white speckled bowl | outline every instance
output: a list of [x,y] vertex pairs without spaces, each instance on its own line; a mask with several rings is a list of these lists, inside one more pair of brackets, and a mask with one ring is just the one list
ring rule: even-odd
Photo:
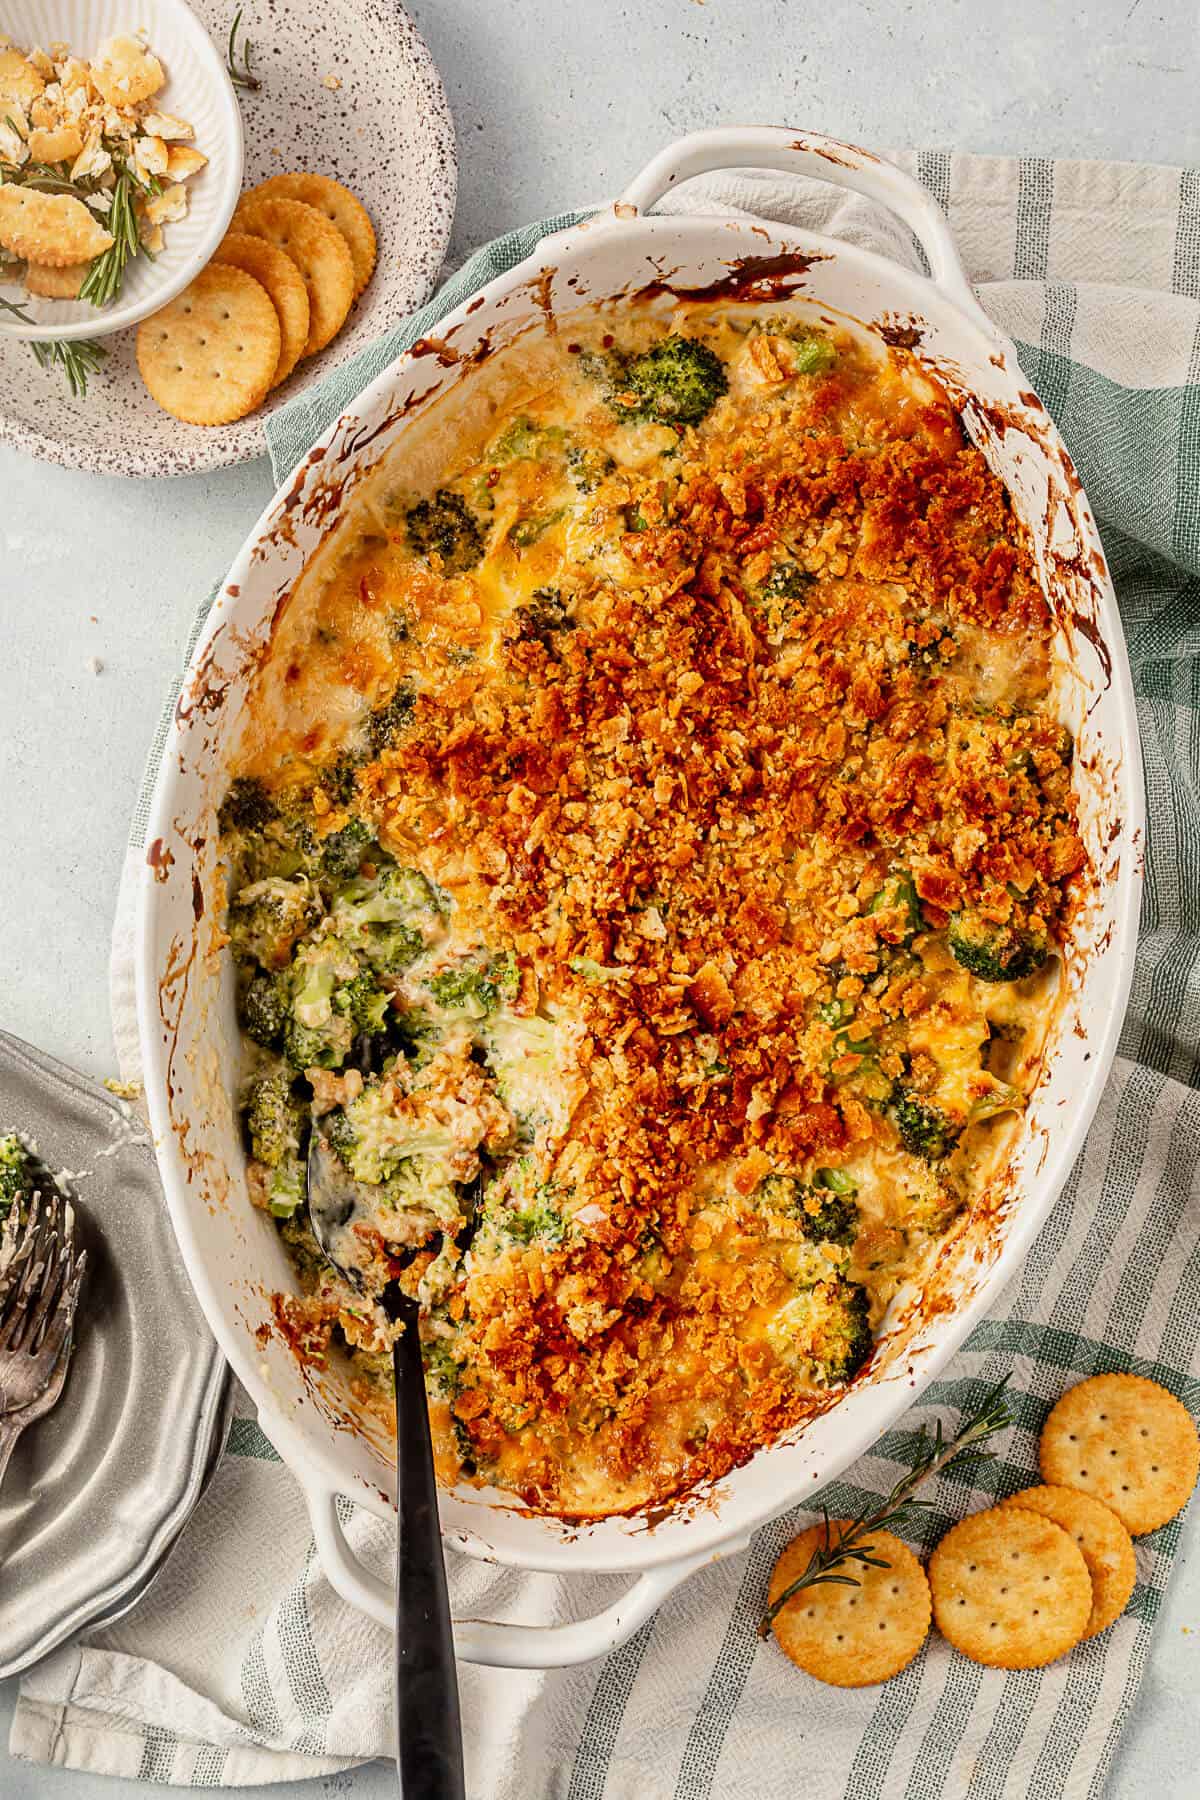
[[209,165],[186,183],[190,204],[186,218],[164,228],[165,246],[153,260],[141,255],[130,264],[118,298],[112,306],[99,309],[86,302],[36,299],[14,284],[0,284],[0,295],[20,305],[35,323],[33,327],[6,313],[0,313],[0,337],[42,341],[102,338],[134,324],[167,303],[210,260],[227,227],[242,185],[243,141],[241,115],[224,62],[193,10],[180,0],[65,0],[4,0],[2,30],[20,49],[45,48],[52,42],[65,42],[74,53],[90,59],[104,38],[141,33],[168,76],[154,103],[194,126],[194,145],[209,157]]
[[[226,427],[207,428],[183,424],[162,411],[146,392],[136,368],[133,331],[109,339],[107,360],[83,399],[72,398],[59,371],[38,369],[28,345],[0,339],[0,440],[65,466],[136,476],[176,475],[227,466],[265,453],[264,422],[306,386],[361,349],[428,298],[441,269],[455,210],[457,166],[453,127],[441,80],[421,37],[397,0],[244,1],[241,32],[252,41],[260,90],[237,94],[244,129],[246,186],[284,170],[314,170],[336,178],[358,195],[373,218],[380,244],[377,268],[337,339],[319,356],[304,360],[255,414]],[[196,0],[194,10],[221,64],[237,0]],[[75,11],[114,10],[122,22],[150,20],[144,0],[70,0]],[[56,0],[12,0],[0,24],[18,42],[17,20],[41,6],[58,16]]]

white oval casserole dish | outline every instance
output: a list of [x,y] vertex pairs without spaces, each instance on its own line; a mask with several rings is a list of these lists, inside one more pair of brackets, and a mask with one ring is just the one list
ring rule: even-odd
[[[1095,875],[1064,950],[1058,1004],[1040,1078],[1009,1157],[968,1228],[939,1259],[926,1300],[894,1304],[883,1343],[860,1380],[836,1405],[663,1517],[610,1517],[586,1525],[526,1514],[501,1496],[466,1488],[442,1496],[445,1542],[470,1555],[519,1567],[576,1572],[626,1572],[638,1578],[618,1603],[594,1619],[546,1629],[468,1621],[455,1626],[459,1653],[469,1660],[537,1668],[582,1661],[620,1644],[694,1567],[743,1547],[755,1526],[805,1499],[867,1449],[939,1370],[1019,1265],[1070,1172],[1111,1064],[1132,970],[1141,879],[1142,792],[1136,723],[1116,604],[1093,519],[1065,448],[1021,372],[1013,346],[984,317],[961,270],[943,215],[909,177],[861,149],[786,129],[730,129],[693,135],[664,151],[611,209],[542,243],[535,255],[446,318],[437,341],[400,357],[327,432],[268,507],[239,555],[199,637],[167,741],[152,813],[140,911],[139,1006],[146,1087],[167,1198],[185,1263],[215,1335],[258,1408],[263,1427],[306,1491],[323,1566],[339,1593],[387,1626],[392,1622],[392,1592],[354,1560],[336,1518],[339,1493],[389,1518],[394,1488],[391,1444],[356,1417],[345,1385],[304,1372],[272,1329],[271,1292],[295,1289],[295,1274],[271,1222],[250,1205],[232,1093],[238,1051],[231,968],[216,935],[222,908],[215,817],[252,678],[300,571],[361,481],[441,396],[474,377],[473,352],[503,346],[585,303],[621,302],[668,279],[676,292],[761,276],[764,288],[787,266],[792,291],[903,342],[942,380],[1028,527],[1054,614],[1062,716],[1075,734],[1080,823]],[[718,167],[769,167],[822,178],[865,193],[899,215],[919,239],[932,272],[928,279],[833,239],[750,221],[646,214],[672,183]]]

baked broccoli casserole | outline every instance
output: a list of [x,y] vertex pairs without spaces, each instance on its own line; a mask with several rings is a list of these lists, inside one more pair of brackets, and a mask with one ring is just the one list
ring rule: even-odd
[[[581,314],[497,357],[487,404],[448,400],[423,455],[387,462],[311,563],[274,631],[221,817],[246,1064],[243,1106],[253,1198],[276,1218],[303,1291],[277,1300],[277,1319],[304,1360],[349,1354],[359,1400],[389,1412],[391,1326],[371,1297],[392,1277],[420,1296],[439,1477],[498,1486],[533,1508],[586,1516],[662,1501],[747,1459],[854,1377],[900,1284],[920,1281],[946,1234],[975,1204],[1034,1081],[1054,989],[1054,954],[1085,857],[1075,828],[1070,737],[1056,715],[1049,615],[1023,528],[948,400],[907,352],[799,304],[686,304],[673,313]],[[368,1297],[345,1283],[316,1249],[305,1205],[307,1147],[317,1130],[354,1182],[349,1231]]]

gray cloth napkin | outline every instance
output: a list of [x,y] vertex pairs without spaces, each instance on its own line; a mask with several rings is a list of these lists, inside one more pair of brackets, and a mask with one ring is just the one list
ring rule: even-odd
[[[1117,583],[1137,686],[1151,822],[1140,956],[1119,1060],[1083,1154],[1028,1260],[993,1312],[911,1414],[820,1498],[843,1513],[885,1492],[906,1466],[912,1429],[939,1417],[949,1429],[1000,1373],[1011,1372],[1016,1418],[993,1463],[935,1483],[916,1542],[926,1548],[953,1518],[1036,1479],[1035,1439],[1049,1404],[1080,1375],[1121,1368],[1155,1377],[1200,1411],[1200,991],[1200,172],[1121,165],[923,155],[904,157],[946,209],[986,309],[1020,345],[1024,366],[1059,422],[1098,512]],[[792,1800],[798,1788],[812,1800],[1047,1800],[1098,1795],[1137,1685],[1181,1528],[1177,1520],[1138,1543],[1138,1583],[1128,1612],[1106,1633],[1042,1673],[987,1671],[955,1655],[935,1634],[909,1670],[885,1686],[847,1693],[800,1676],[754,1629],[775,1553],[812,1514],[798,1510],[760,1530],[748,1552],[700,1572],[625,1646],[598,1665],[548,1674],[461,1670],[471,1800]],[[299,1492],[261,1434],[244,1395],[228,1453],[177,1557],[136,1614],[47,1661],[24,1681],[11,1741],[18,1756],[133,1777],[220,1787],[327,1772],[388,1751],[390,1641],[334,1596],[315,1561]],[[482,249],[423,312],[272,421],[271,449],[279,477],[372,374],[466,294],[528,253],[560,217]],[[731,176],[671,196],[672,210],[741,210],[834,232],[914,262],[907,238],[856,200],[778,177]],[[599,1609],[621,1583],[512,1573],[451,1557],[453,1604],[462,1613],[549,1623]],[[137,1068],[132,1008],[132,900],[161,735],[148,768],[114,935],[113,1025],[125,1074]],[[379,1522],[347,1508],[350,1541],[381,1570],[391,1536]]]

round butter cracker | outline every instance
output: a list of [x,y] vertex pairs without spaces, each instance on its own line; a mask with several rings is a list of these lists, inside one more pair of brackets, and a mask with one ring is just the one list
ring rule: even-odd
[[1122,1614],[1132,1593],[1136,1577],[1136,1562],[1132,1538],[1112,1510],[1090,1495],[1062,1486],[1037,1486],[1015,1493],[1000,1504],[1039,1513],[1052,1520],[1070,1535],[1082,1553],[1092,1584],[1093,1600],[1092,1611],[1083,1635],[1086,1639],[1100,1634]]
[[74,299],[78,297],[81,286],[91,267],[90,261],[54,267],[31,263],[26,265],[24,279],[27,292],[33,296],[52,299]]
[[291,373],[303,352],[308,338],[310,319],[308,292],[302,276],[291,258],[266,239],[241,232],[230,231],[212,258],[215,262],[240,269],[259,282],[269,295],[278,316],[281,333],[281,346],[279,360],[271,382],[272,388],[280,385]]
[[354,297],[354,270],[349,248],[339,231],[320,211],[298,200],[253,193],[243,196],[234,213],[233,228],[265,239],[290,257],[304,280],[310,302],[310,326],[304,354],[309,357],[328,345],[343,323]]
[[249,275],[234,267],[211,263],[161,311],[141,323],[137,336],[137,363],[149,392],[164,409],[184,422],[209,426],[229,423],[250,413],[266,395],[279,359],[281,336],[278,316],[266,290]]
[[[859,1584],[854,1587],[825,1583],[801,1590],[782,1608],[772,1624],[775,1639],[788,1658],[819,1681],[842,1687],[870,1686],[897,1674],[913,1660],[928,1635],[931,1613],[929,1585],[920,1563],[908,1547],[885,1530],[870,1534],[871,1552],[889,1566],[852,1565],[850,1569]],[[806,1569],[814,1550],[827,1544],[824,1522],[800,1534],[782,1552],[772,1574],[769,1591],[771,1602]],[[850,1521],[831,1521],[835,1529]]]
[[934,1619],[943,1635],[958,1650],[980,1664],[1009,1669],[1037,1668],[1056,1660],[1082,1639],[1092,1613],[1093,1587],[1082,1552],[1067,1532],[1047,1517],[1009,1505],[970,1515],[948,1531],[932,1554],[928,1567]]
[[1108,1506],[1134,1536],[1150,1532],[1169,1521],[1186,1504],[1200,1472],[1200,1440],[1190,1414],[1165,1388],[1143,1377],[1113,1373],[1092,1377],[1067,1390],[1047,1417],[1039,1445],[1040,1470],[1046,1483],[1070,1487],[1089,1494]]
[[282,197],[297,200],[312,206],[331,221],[346,241],[353,262],[355,283],[355,299],[363,291],[374,269],[377,253],[376,235],[370,217],[358,199],[340,183],[324,175],[300,172],[282,172],[259,183],[251,192],[255,195]]

